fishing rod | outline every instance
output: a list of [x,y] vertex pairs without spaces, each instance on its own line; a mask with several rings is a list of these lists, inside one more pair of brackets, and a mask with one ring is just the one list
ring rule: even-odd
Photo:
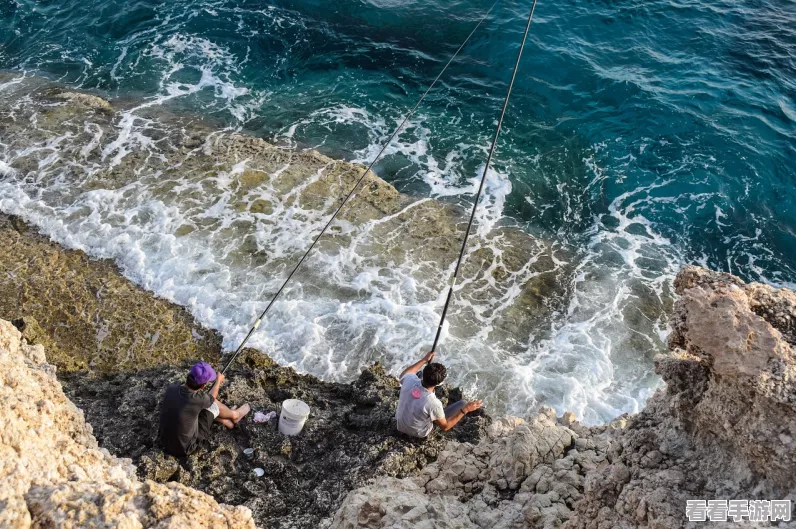
[[300,259],[252,326],[247,334],[230,359],[220,373],[224,374],[240,353],[286,286],[314,248],[317,242],[324,234],[343,208],[355,194],[355,192],[392,142],[414,114],[427,95],[436,84],[476,31],[487,18],[499,0],[495,0],[491,7],[472,30],[414,106],[405,116],[402,121],[382,147],[379,152],[362,174],[354,186]]
[[518,53],[495,133],[488,155],[467,227],[462,243],[458,258],[449,286],[448,292],[432,347],[430,352],[435,352],[440,338],[443,326],[452,297],[457,278],[464,256],[468,240],[474,220],[479,200],[482,193],[501,129],[524,48],[529,32],[537,0],[533,0],[523,38]]

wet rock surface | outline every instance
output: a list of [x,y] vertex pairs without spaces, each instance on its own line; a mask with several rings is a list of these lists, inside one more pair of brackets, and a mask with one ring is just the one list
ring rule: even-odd
[[[40,78],[26,77],[5,87],[0,98],[0,134],[7,171],[0,178],[14,181],[20,194],[4,207],[42,226],[48,235],[96,249],[96,239],[113,240],[103,255],[117,258],[128,278],[148,288],[160,278],[150,278],[151,267],[139,266],[156,250],[189,253],[190,265],[219,280],[201,284],[208,289],[199,295],[226,297],[243,283],[260,287],[259,299],[271,296],[313,237],[362,175],[363,166],[328,157],[315,151],[280,148],[261,139],[212,127],[213,123],[134,101],[106,101],[97,95],[75,91]],[[484,319],[490,320],[494,339],[505,341],[509,350],[525,350],[525,337],[540,341],[549,335],[551,316],[564,310],[578,259],[574,252],[517,228],[497,224],[468,251],[450,320],[465,339],[477,334]],[[379,274],[374,283],[404,280],[390,275],[393,269],[413,265],[419,303],[436,299],[439,285],[446,284],[470,212],[452,203],[402,194],[372,172],[317,248],[329,263],[340,253],[356,255],[357,266]],[[330,280],[327,266],[307,264],[296,275],[306,297],[331,298],[344,303],[362,299],[361,289],[341,288],[338,281]],[[83,359],[94,347],[70,355],[77,359],[71,369],[85,369],[91,361],[111,368],[110,348],[131,349],[141,358],[158,355],[158,348],[145,348],[155,334],[138,338],[141,343],[126,343],[142,323],[128,326],[126,336],[108,336],[89,359]],[[42,311],[26,313],[47,329],[59,324]],[[179,292],[182,278],[174,277],[174,285],[162,290]],[[141,104],[134,114],[127,113],[135,102]],[[357,368],[370,364],[369,358],[357,363]],[[47,190],[46,200],[40,200],[39,190]],[[139,128],[130,133],[131,119]],[[334,361],[346,361],[337,352]]]
[[[747,285],[734,276],[686,266],[675,282],[678,293],[670,340],[670,353],[656,357],[656,370],[666,382],[666,388],[658,391],[639,415],[622,416],[604,427],[585,427],[567,413],[558,419],[553,409],[545,408],[525,419],[506,418],[493,421],[480,444],[449,444],[436,460],[414,477],[404,479],[382,478],[351,493],[333,519],[334,529],[383,528],[480,528],[484,529],[557,528],[580,529],[718,527],[745,526],[737,523],[689,523],[685,512],[686,500],[796,500],[796,359],[790,340],[787,312],[796,298],[795,293],[756,284]],[[796,527],[795,521],[780,519],[762,526]]]
[[60,373],[82,370],[109,372],[132,366],[143,368],[193,359],[218,362],[222,340],[216,333],[197,324],[184,308],[156,297],[124,278],[110,260],[91,260],[83,251],[67,250],[41,235],[19,218],[0,214],[0,240],[4,241],[0,263],[0,317],[13,321],[31,343],[41,344],[47,349],[48,361],[57,367]]

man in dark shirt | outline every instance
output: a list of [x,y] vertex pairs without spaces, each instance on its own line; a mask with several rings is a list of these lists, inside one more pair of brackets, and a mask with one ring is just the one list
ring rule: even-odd
[[[231,429],[250,411],[250,406],[246,404],[236,409],[231,409],[217,400],[219,389],[224,380],[224,374],[217,375],[214,369],[207,363],[201,362],[194,365],[187,376],[185,384],[172,384],[167,387],[161,406],[159,437],[165,451],[177,457],[183,457],[196,451],[202,441],[209,439],[211,424],[216,421]],[[208,393],[201,391],[213,380],[217,381]]]

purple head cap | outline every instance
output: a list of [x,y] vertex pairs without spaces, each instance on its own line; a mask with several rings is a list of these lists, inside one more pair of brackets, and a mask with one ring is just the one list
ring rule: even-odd
[[192,367],[189,373],[189,377],[191,377],[196,384],[201,385],[216,379],[217,375],[214,369],[207,363],[203,362],[199,362]]

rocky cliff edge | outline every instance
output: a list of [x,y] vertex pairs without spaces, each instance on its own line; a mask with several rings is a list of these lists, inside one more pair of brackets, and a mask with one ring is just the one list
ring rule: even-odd
[[[571,412],[557,418],[554,409],[546,408],[528,418],[506,418],[492,423],[487,438],[476,445],[451,443],[444,452],[416,478],[380,478],[370,486],[352,491],[336,514],[332,526],[336,529],[383,528],[442,529],[578,528],[601,529],[694,527],[705,523],[688,521],[685,511],[688,499],[796,499],[796,363],[793,350],[796,325],[796,293],[758,284],[747,285],[734,276],[687,266],[674,281],[679,297],[672,320],[669,354],[657,356],[654,367],[666,383],[637,415],[620,417],[607,426],[587,427],[578,423]],[[780,520],[772,526],[795,527],[795,523]]]
[[0,428],[0,527],[12,529],[34,527],[139,529],[144,528],[208,528],[251,529],[255,527],[249,509],[218,504],[211,496],[176,483],[161,484],[150,481],[139,481],[129,460],[118,459],[98,447],[90,426],[85,421],[82,413],[63,393],[52,366],[47,364],[43,347],[28,345],[10,322],[0,320]]

